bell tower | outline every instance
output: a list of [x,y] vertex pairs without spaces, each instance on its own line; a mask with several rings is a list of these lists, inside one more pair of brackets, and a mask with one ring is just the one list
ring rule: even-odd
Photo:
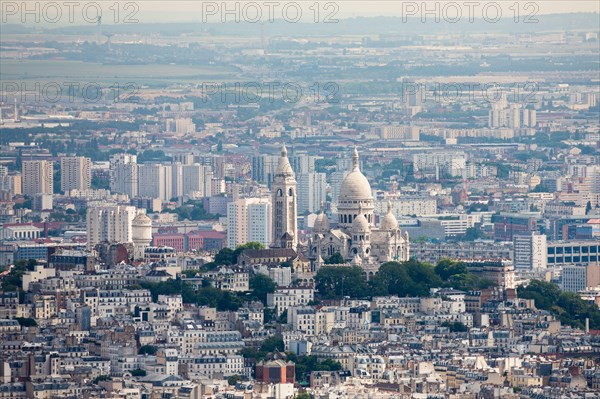
[[281,151],[281,156],[274,177],[272,185],[272,199],[273,247],[296,249],[298,240],[297,237],[297,202],[296,198],[297,192],[297,184],[294,173],[287,156],[287,150],[284,144]]

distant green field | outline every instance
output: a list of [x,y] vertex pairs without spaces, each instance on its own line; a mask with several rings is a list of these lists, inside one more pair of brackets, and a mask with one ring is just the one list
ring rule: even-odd
[[120,83],[120,84],[132,82],[139,86],[145,85],[152,86],[163,86],[173,84],[179,84],[234,80],[236,72],[235,68],[226,68],[219,66],[150,65],[108,65],[75,61],[53,60],[0,60],[0,80],[4,82],[38,82],[42,84],[49,82],[56,82],[60,84],[64,82],[95,83],[104,84]]

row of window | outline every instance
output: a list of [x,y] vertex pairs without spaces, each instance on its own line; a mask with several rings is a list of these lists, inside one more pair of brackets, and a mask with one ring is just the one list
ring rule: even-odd
[[597,262],[600,258],[595,255],[589,256],[571,256],[561,257],[563,256],[557,257],[548,257],[548,264],[559,263],[580,263]]
[[595,253],[599,253],[600,251],[599,249],[600,247],[595,245],[588,246],[580,246],[582,247],[577,246],[571,247],[572,246],[560,247],[548,247],[548,254],[577,254],[581,253],[585,254],[590,253],[594,254]]
[[[357,215],[352,215],[342,214],[344,215],[339,215],[339,222],[342,223],[352,223],[352,219],[356,219]],[[364,214],[364,216],[370,224],[371,222],[372,224],[372,219],[373,215],[371,214]]]

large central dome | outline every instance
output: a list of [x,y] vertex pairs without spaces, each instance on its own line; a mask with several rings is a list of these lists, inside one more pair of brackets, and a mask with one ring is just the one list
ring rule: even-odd
[[352,170],[344,179],[341,184],[337,207],[338,213],[338,225],[343,228],[350,228],[354,219],[361,213],[364,217],[370,226],[373,222],[374,202],[370,185],[367,179],[360,170],[359,165],[359,158],[357,149],[355,148],[353,154],[353,166]]
[[353,154],[353,169],[344,179],[341,185],[338,200],[339,204],[346,201],[364,201],[372,199],[372,193],[370,185],[367,179],[360,170],[359,165],[358,151],[355,147]]

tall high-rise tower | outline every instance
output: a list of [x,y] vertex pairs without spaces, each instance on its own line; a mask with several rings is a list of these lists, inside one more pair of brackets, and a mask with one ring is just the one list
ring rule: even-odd
[[51,161],[41,160],[30,160],[22,162],[22,178],[23,192],[25,195],[34,196],[38,194],[53,194],[53,164]]
[[297,237],[297,184],[294,173],[287,156],[287,150],[284,144],[281,151],[281,156],[274,177],[271,190],[272,194],[273,247],[291,248],[296,249],[298,240]]
[[70,190],[76,189],[79,190],[85,190],[90,188],[91,184],[91,169],[92,163],[90,158],[84,157],[61,157],[61,188],[64,193],[68,195]]

